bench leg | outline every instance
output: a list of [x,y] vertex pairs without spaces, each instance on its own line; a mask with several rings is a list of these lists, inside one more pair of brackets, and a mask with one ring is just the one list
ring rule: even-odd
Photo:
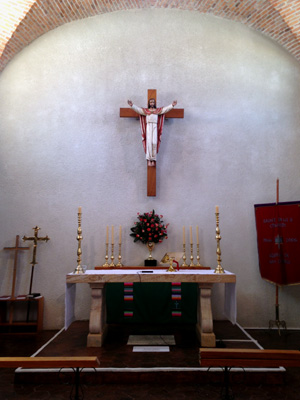
[[[82,388],[80,386],[80,373],[81,371],[79,367],[75,368],[73,368],[75,374],[74,383],[71,390],[70,395],[70,399],[73,400],[82,400],[84,397]],[[81,389],[81,397],[79,393],[80,389],[80,387]]]
[[230,389],[230,382],[229,375],[230,369],[229,367],[225,367],[224,370],[224,387],[225,393],[223,393],[223,389],[222,388],[221,396],[222,400],[232,400],[234,399],[234,395],[231,393],[229,392],[233,392]]

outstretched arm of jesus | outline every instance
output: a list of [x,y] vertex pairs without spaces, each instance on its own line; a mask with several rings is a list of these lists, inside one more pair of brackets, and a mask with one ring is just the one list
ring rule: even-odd
[[176,106],[177,102],[175,99],[170,105],[163,107],[159,113],[159,115],[165,114],[169,112],[171,110]]
[[130,100],[128,100],[128,103],[130,107],[132,107],[133,110],[137,113],[141,115],[146,115],[143,110],[143,109],[133,104],[134,103]]

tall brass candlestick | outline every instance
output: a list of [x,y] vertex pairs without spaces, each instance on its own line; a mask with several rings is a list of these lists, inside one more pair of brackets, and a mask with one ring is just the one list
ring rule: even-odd
[[77,239],[78,243],[77,256],[77,266],[74,271],[74,274],[83,274],[84,272],[84,271],[81,265],[81,257],[82,253],[81,246],[81,242],[83,238],[82,236],[81,219],[82,212],[81,211],[81,207],[79,207],[78,210],[78,220]]
[[214,272],[215,273],[222,274],[220,273],[225,273],[225,272],[221,265],[221,255],[220,242],[221,238],[219,224],[219,208],[220,207],[216,206],[216,213],[215,211],[216,219],[216,237],[215,237],[217,241],[217,249],[216,253],[217,255],[217,259],[218,265]]

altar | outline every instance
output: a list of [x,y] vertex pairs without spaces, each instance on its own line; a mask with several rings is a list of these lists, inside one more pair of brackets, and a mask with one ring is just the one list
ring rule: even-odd
[[202,270],[182,269],[177,272],[168,272],[164,269],[143,270],[143,269],[136,270],[124,268],[120,269],[96,270],[88,270],[83,274],[77,274],[71,273],[66,276],[66,303],[65,328],[67,329],[70,324],[75,318],[74,311],[76,292],[76,284],[83,283],[89,284],[91,291],[91,304],[89,326],[89,333],[87,339],[87,347],[102,347],[107,332],[106,309],[106,300],[105,291],[107,283],[144,282],[183,282],[196,283],[198,287],[197,308],[197,316],[196,331],[202,347],[215,347],[216,343],[213,328],[213,319],[211,303],[211,294],[213,285],[223,283],[225,284],[224,314],[234,325],[236,321],[236,275],[230,272],[226,271],[222,274],[217,274],[210,270]]

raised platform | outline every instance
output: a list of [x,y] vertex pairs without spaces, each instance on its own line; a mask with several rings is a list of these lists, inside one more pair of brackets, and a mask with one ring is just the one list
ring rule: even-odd
[[[86,348],[86,339],[88,331],[88,321],[75,321],[67,331],[62,330],[40,349],[36,352],[34,356],[97,356],[100,361],[100,367],[95,370],[84,370],[84,376],[88,381],[100,383],[117,383],[174,382],[181,383],[221,382],[223,378],[222,370],[202,368],[199,365],[199,350],[200,344],[197,338],[194,325],[174,325],[170,326],[160,325],[150,326],[142,325],[110,325],[104,346],[100,348]],[[259,344],[245,331],[237,325],[233,325],[227,321],[214,321],[214,329],[217,340],[217,347],[238,348],[259,348]],[[133,346],[127,344],[130,335],[173,335],[175,339],[175,345],[169,345],[170,352],[133,352]],[[255,383],[266,383],[279,384],[283,382],[285,370],[281,368],[273,369],[266,369],[255,368],[246,370],[247,374],[242,370],[233,370],[232,379],[239,381]],[[56,382],[62,377],[58,370],[27,370],[19,368],[15,374],[15,382],[19,383]],[[64,370],[65,376],[68,371]]]

